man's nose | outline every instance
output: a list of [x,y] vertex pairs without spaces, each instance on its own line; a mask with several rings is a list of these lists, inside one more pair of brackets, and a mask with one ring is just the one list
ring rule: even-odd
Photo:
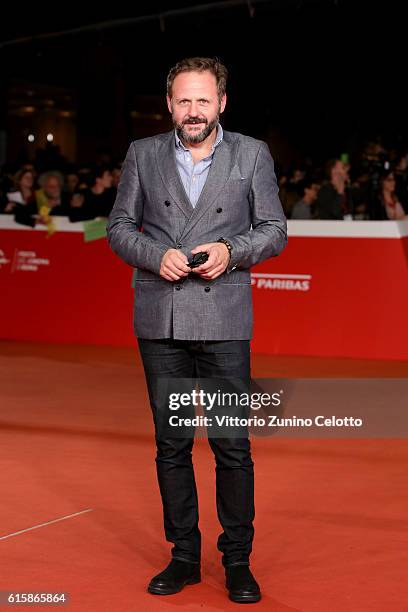
[[192,116],[196,117],[198,114],[198,107],[197,102],[193,101],[190,104],[189,114]]

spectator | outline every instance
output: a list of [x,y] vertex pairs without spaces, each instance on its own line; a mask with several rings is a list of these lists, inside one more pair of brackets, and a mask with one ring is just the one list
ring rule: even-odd
[[88,183],[90,186],[84,189],[79,189],[73,196],[71,203],[70,221],[81,221],[90,220],[99,217],[108,217],[114,203],[116,194],[116,189],[112,187],[113,179],[112,174],[107,166],[103,165],[97,167],[88,177]]
[[343,220],[346,214],[347,216],[351,208],[350,198],[346,192],[346,186],[348,182],[348,167],[339,159],[332,159],[326,165],[326,175],[329,180],[321,186],[316,203],[317,215],[319,219]]
[[301,220],[312,219],[312,208],[317,198],[319,190],[319,185],[311,179],[306,179],[298,183],[299,194],[303,197],[293,206],[291,218]]
[[9,193],[6,195],[7,203],[4,209],[4,213],[13,213],[18,205],[25,206],[35,202],[34,185],[34,174],[32,170],[23,168],[15,175],[14,179],[15,189],[11,189]]
[[40,188],[35,193],[35,199],[27,205],[17,204],[15,210],[15,219],[17,223],[33,227],[38,223],[42,223],[42,213],[46,208],[48,215],[68,216],[70,210],[68,197],[62,192],[63,182],[63,177],[58,171],[49,171],[41,175],[38,180]]
[[69,199],[66,194],[63,193],[63,187],[64,181],[63,176],[60,172],[54,171],[50,171],[42,174],[39,178],[40,189],[36,193],[37,205],[39,209],[43,204],[49,207],[51,215],[68,215],[69,209]]
[[380,178],[380,189],[377,197],[373,200],[369,218],[376,220],[401,220],[408,217],[405,212],[403,207],[396,194],[396,181],[394,172],[390,171],[386,171]]
[[304,171],[299,167],[295,166],[289,176],[288,180],[282,181],[280,183],[281,188],[280,191],[280,197],[285,214],[289,218],[294,204],[299,200],[299,192],[298,187],[300,182],[304,179],[305,175]]
[[75,169],[71,167],[68,172],[65,176],[65,180],[64,189],[65,193],[72,195],[76,192],[79,186],[80,180],[79,174]]
[[91,188],[84,192],[85,203],[84,206],[89,211],[92,216],[91,218],[100,217],[108,217],[112,209],[115,199],[115,191],[112,187],[113,183],[113,179],[112,174],[108,167],[104,165],[99,165],[91,175]]

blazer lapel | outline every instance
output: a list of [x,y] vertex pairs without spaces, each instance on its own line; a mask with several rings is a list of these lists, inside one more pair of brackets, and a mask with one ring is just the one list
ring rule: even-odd
[[184,229],[180,239],[184,237],[200,219],[213,203],[229,178],[234,165],[237,152],[227,133],[224,131],[224,137],[220,144],[215,149],[212,161],[206,181],[196,205]]
[[186,216],[188,218],[190,218],[194,209],[186,193],[177,168],[175,156],[175,142],[174,131],[170,131],[162,140],[156,139],[156,160],[160,175],[167,190],[177,205]]

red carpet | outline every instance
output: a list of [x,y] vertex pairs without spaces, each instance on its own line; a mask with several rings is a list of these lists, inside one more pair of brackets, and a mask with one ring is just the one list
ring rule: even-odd
[[[164,541],[159,493],[156,481],[152,427],[144,379],[136,349],[40,345],[4,342],[0,343],[1,507],[0,543],[2,563],[0,590],[24,592],[65,592],[70,594],[69,611],[124,612],[151,610],[235,610],[240,607],[228,601],[216,541],[220,528],[216,518],[213,457],[205,440],[196,440],[194,457],[200,501],[200,525],[203,536],[203,582],[168,598],[148,595],[145,584],[168,562],[170,545]],[[263,591],[263,600],[253,609],[276,611],[408,611],[407,569],[408,565],[407,474],[408,447],[405,440],[309,440],[258,438],[253,440],[256,484],[256,530],[252,567]],[[317,377],[322,376],[407,377],[408,363],[254,356],[253,376]],[[70,515],[75,516],[9,537],[4,536]],[[38,607],[18,606],[19,611]]]

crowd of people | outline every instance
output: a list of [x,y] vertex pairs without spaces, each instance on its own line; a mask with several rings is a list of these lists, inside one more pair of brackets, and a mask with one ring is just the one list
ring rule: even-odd
[[[115,200],[121,172],[121,164],[112,164],[107,161],[79,168],[66,163],[60,164],[55,163],[58,158],[54,157],[54,163],[50,159],[50,169],[45,169],[43,164],[25,163],[16,172],[11,168],[5,168],[0,176],[0,214],[7,214],[14,215],[15,222],[32,227],[44,223],[44,219],[54,216],[61,216],[68,217],[72,222],[89,220],[101,217],[108,217]],[[60,168],[55,169],[54,165]]]
[[[289,170],[278,174],[281,201],[286,215],[290,219],[306,220],[311,219],[352,220],[401,220],[408,217],[408,152],[386,149],[378,142],[370,142],[357,160],[351,164],[346,158],[331,159],[319,169],[309,161],[294,166]],[[114,203],[121,172],[121,164],[106,160],[92,166],[77,167],[61,162],[61,158],[55,155],[46,157],[42,156],[39,163],[25,163],[18,169],[4,168],[0,175],[0,214],[12,214],[16,222],[33,227],[44,222],[44,214],[68,217],[73,222],[108,217]]]
[[327,161],[322,168],[316,168],[310,163],[294,166],[292,170],[279,176],[280,197],[287,217],[291,219],[305,220],[310,219],[341,220],[400,220],[408,218],[408,150],[386,149],[378,142],[370,142],[352,164],[347,158],[337,158]]

